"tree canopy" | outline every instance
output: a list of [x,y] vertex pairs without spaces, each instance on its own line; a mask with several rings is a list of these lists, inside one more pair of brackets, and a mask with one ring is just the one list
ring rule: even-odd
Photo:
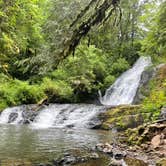
[[[157,63],[165,61],[166,25],[165,17],[166,9],[166,3],[161,0],[156,1],[146,0],[83,0],[55,0],[0,0],[0,77],[4,80],[0,84],[5,89],[0,91],[3,94],[0,98],[2,105],[13,105],[30,102],[35,103],[42,98],[48,97],[51,102],[79,102],[96,97],[99,89],[103,91],[112,84],[119,75],[130,67],[140,55],[151,55],[155,63]],[[18,92],[26,96],[25,101],[15,100]],[[41,93],[38,95],[35,94],[38,89]],[[10,92],[13,97],[9,98],[7,97]]]

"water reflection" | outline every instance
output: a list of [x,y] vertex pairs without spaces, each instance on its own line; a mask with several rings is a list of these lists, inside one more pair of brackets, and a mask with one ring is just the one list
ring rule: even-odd
[[7,159],[22,159],[22,160],[26,159],[33,160],[48,159],[56,157],[60,155],[66,151],[74,149],[79,149],[83,147],[93,147],[96,143],[100,142],[104,142],[110,140],[111,135],[110,135],[104,131],[97,131],[85,129],[57,129],[55,128],[39,130],[34,130],[27,126],[21,125],[17,126],[11,125],[1,125],[0,128],[0,160]]

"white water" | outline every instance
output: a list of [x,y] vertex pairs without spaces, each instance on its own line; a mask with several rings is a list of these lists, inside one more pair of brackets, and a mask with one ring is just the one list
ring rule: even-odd
[[[49,128],[54,127],[58,128],[71,127],[88,127],[89,124],[94,117],[100,112],[105,110],[105,107],[101,106],[90,105],[80,104],[51,104],[53,105],[46,106],[41,110],[30,125],[30,127],[35,129],[42,128]],[[26,111],[26,107],[21,106],[19,107],[8,108],[3,111],[0,116],[0,124],[8,124],[6,123],[15,124],[21,124],[24,120],[23,112]],[[10,116],[13,114],[17,115],[12,121]]]
[[22,114],[23,110],[22,111],[23,107],[21,106],[19,107],[8,108],[3,111],[0,116],[0,124],[4,124],[9,123],[10,116],[13,112],[13,114],[17,114],[17,117],[10,123],[13,124],[17,124],[22,123],[20,122],[24,119],[23,118]]
[[31,125],[31,127],[36,128],[42,128],[55,127],[59,128],[68,127],[86,127],[91,120],[93,118],[99,113],[105,109],[104,107],[92,105],[88,105],[64,104],[63,105],[53,104],[42,110],[40,114],[36,117],[34,121]]
[[100,92],[100,102],[104,105],[110,105],[115,106],[123,104],[132,104],[133,101],[140,83],[141,77],[142,74],[146,67],[152,65],[151,58],[149,57],[140,57],[131,69],[130,69],[124,73],[116,80],[114,84],[107,89],[105,95],[102,97]]

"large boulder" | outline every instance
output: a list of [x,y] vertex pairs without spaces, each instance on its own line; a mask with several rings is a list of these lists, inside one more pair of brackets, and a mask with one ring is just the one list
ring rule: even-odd
[[134,99],[133,102],[133,104],[140,104],[141,102],[149,92],[149,82],[156,74],[156,68],[152,67],[149,68],[143,72],[141,78],[139,86]]
[[151,113],[145,112],[142,109],[140,105],[124,105],[122,106],[116,106],[118,107],[108,109],[106,112],[100,114],[99,116],[101,123],[101,128],[107,130],[109,130],[115,128],[119,131],[128,129],[129,128],[134,128],[144,123],[145,122],[149,121],[149,120],[151,117]]
[[165,68],[166,70],[166,64],[161,64],[155,67],[152,66],[146,69],[142,74],[139,86],[134,99],[132,104],[140,104],[143,100],[144,99],[148,96],[150,92],[150,88],[149,84],[151,80],[156,79],[162,81],[165,77],[166,73]]

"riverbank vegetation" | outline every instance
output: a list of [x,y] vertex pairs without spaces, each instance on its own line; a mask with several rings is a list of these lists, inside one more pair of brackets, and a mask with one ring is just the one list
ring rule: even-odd
[[[140,56],[151,56],[156,65],[166,61],[165,43],[166,37],[166,3],[161,1],[141,1],[137,0],[131,1],[126,0],[107,2],[106,0],[102,1],[93,1],[87,0],[83,1],[77,0],[54,1],[50,0],[35,0],[31,1],[27,0],[19,1],[20,0],[6,1],[0,0],[0,94],[0,110],[10,106],[25,104],[41,103],[44,99],[48,102],[70,103],[71,102],[91,102],[98,97],[98,90],[102,90],[102,92],[112,84],[118,76],[130,67],[136,60]],[[157,91],[154,83],[152,87],[152,93],[148,99],[145,99],[144,104],[145,109],[153,110],[157,101],[158,107],[164,104],[165,96],[165,87]],[[98,16],[100,9],[105,9],[103,15]],[[86,31],[84,22],[89,26]],[[154,102],[154,97],[159,99]]]

